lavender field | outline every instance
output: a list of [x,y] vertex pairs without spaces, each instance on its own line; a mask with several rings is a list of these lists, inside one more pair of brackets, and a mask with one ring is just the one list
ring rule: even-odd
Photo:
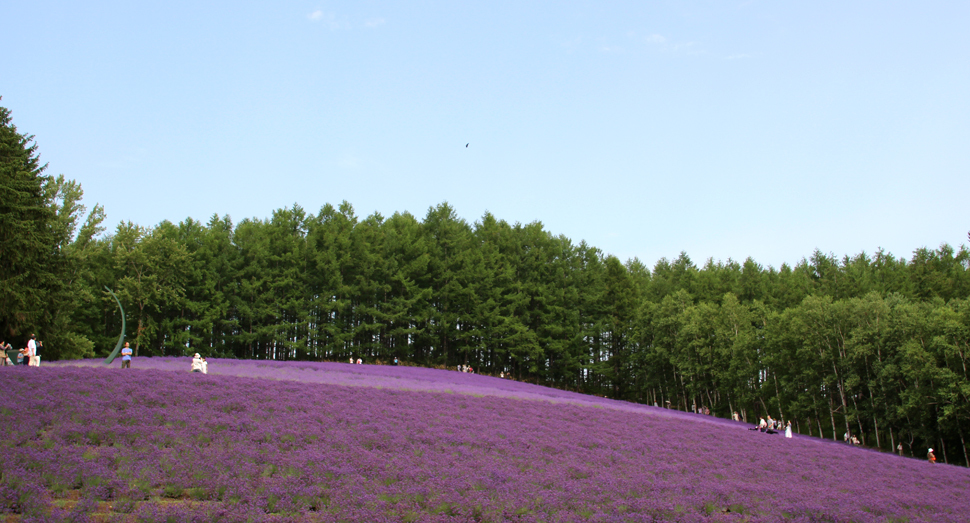
[[96,361],[69,362],[37,368],[0,368],[0,521],[632,521],[795,521],[867,522],[968,521],[970,471],[960,467],[928,463],[806,437],[789,439],[750,431],[740,423],[592,397],[489,377],[429,369],[324,363],[210,360],[209,375],[189,374],[188,359],[141,358],[132,370],[105,369]]

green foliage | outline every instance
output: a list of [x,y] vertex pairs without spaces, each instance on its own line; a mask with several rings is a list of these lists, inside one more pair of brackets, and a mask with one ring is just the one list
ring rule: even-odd
[[51,179],[43,174],[47,166],[40,164],[39,155],[32,136],[21,134],[12,123],[9,110],[0,106],[0,258],[3,262],[0,266],[0,321],[4,321],[2,336],[22,336],[22,331],[36,328],[47,320],[43,305],[53,289],[59,288],[55,258],[58,245],[54,227],[56,216],[51,202],[49,186]]
[[24,346],[30,334],[36,333],[44,343],[43,357],[53,359],[91,355],[91,343],[82,335],[72,331],[72,316],[83,291],[77,286],[79,259],[84,257],[86,244],[97,231],[104,212],[98,206],[94,209],[79,232],[76,227],[85,210],[80,203],[82,192],[78,184],[61,176],[53,177],[44,174],[47,165],[41,165],[37,148],[32,136],[19,133],[13,123],[8,109],[0,107],[0,258],[3,262],[0,266],[0,338],[18,347]]

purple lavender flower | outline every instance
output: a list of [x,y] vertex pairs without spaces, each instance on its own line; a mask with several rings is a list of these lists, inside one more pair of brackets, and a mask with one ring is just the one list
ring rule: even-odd
[[10,369],[0,373],[0,430],[0,514],[21,514],[24,519],[77,519],[93,513],[117,514],[121,520],[384,521],[872,521],[965,521],[965,494],[970,488],[970,471],[802,437],[787,439],[749,431],[735,422],[587,396],[484,376],[428,369],[324,363],[210,360],[209,375],[189,374],[187,358],[146,358],[129,373],[101,367],[95,362],[64,362],[30,370]]

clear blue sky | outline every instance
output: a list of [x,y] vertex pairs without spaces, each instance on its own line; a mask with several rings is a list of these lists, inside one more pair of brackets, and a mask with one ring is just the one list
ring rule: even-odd
[[766,266],[797,262],[817,248],[840,256],[883,248],[907,259],[916,247],[965,244],[970,221],[970,2],[949,2],[741,2],[457,2],[287,1],[265,2],[54,2],[36,0],[0,3],[0,94],[20,131],[34,134],[50,172],[80,181],[87,205],[104,204],[110,229],[123,220],[144,225],[229,214],[234,220],[269,217],[273,210],[296,203],[313,213],[326,203],[350,202],[360,216],[408,211],[422,219],[429,207],[447,200],[470,223],[487,211],[510,222],[541,221],[550,232],[585,241],[623,259],[638,257],[648,265],[685,250],[695,261],[753,258]]

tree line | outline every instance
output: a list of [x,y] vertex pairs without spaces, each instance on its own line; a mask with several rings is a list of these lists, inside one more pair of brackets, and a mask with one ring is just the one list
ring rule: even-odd
[[748,421],[767,414],[792,421],[798,433],[836,439],[849,432],[871,446],[919,454],[932,445],[945,459],[970,465],[966,437],[970,431],[970,382],[966,369],[970,348],[970,253],[965,246],[917,249],[909,260],[882,251],[838,258],[818,251],[794,265],[763,267],[753,260],[695,263],[684,253],[649,268],[636,259],[623,262],[590,245],[550,233],[541,223],[511,224],[488,213],[469,224],[446,202],[432,208],[420,219],[406,212],[358,217],[348,202],[309,213],[297,205],[275,211],[270,218],[231,221],[228,215],[145,227],[125,221],[105,235],[101,205],[86,213],[77,182],[46,175],[31,137],[16,132],[5,109],[0,112],[0,183],[3,226],[0,230],[0,319],[3,335],[15,341],[36,331],[45,342],[46,359],[105,356],[121,330],[118,310],[104,286],[114,289],[127,311],[128,337],[138,356],[203,355],[234,358],[387,362],[395,358],[425,366],[471,365],[478,371],[588,393],[685,410],[706,407],[721,417],[738,411]]

